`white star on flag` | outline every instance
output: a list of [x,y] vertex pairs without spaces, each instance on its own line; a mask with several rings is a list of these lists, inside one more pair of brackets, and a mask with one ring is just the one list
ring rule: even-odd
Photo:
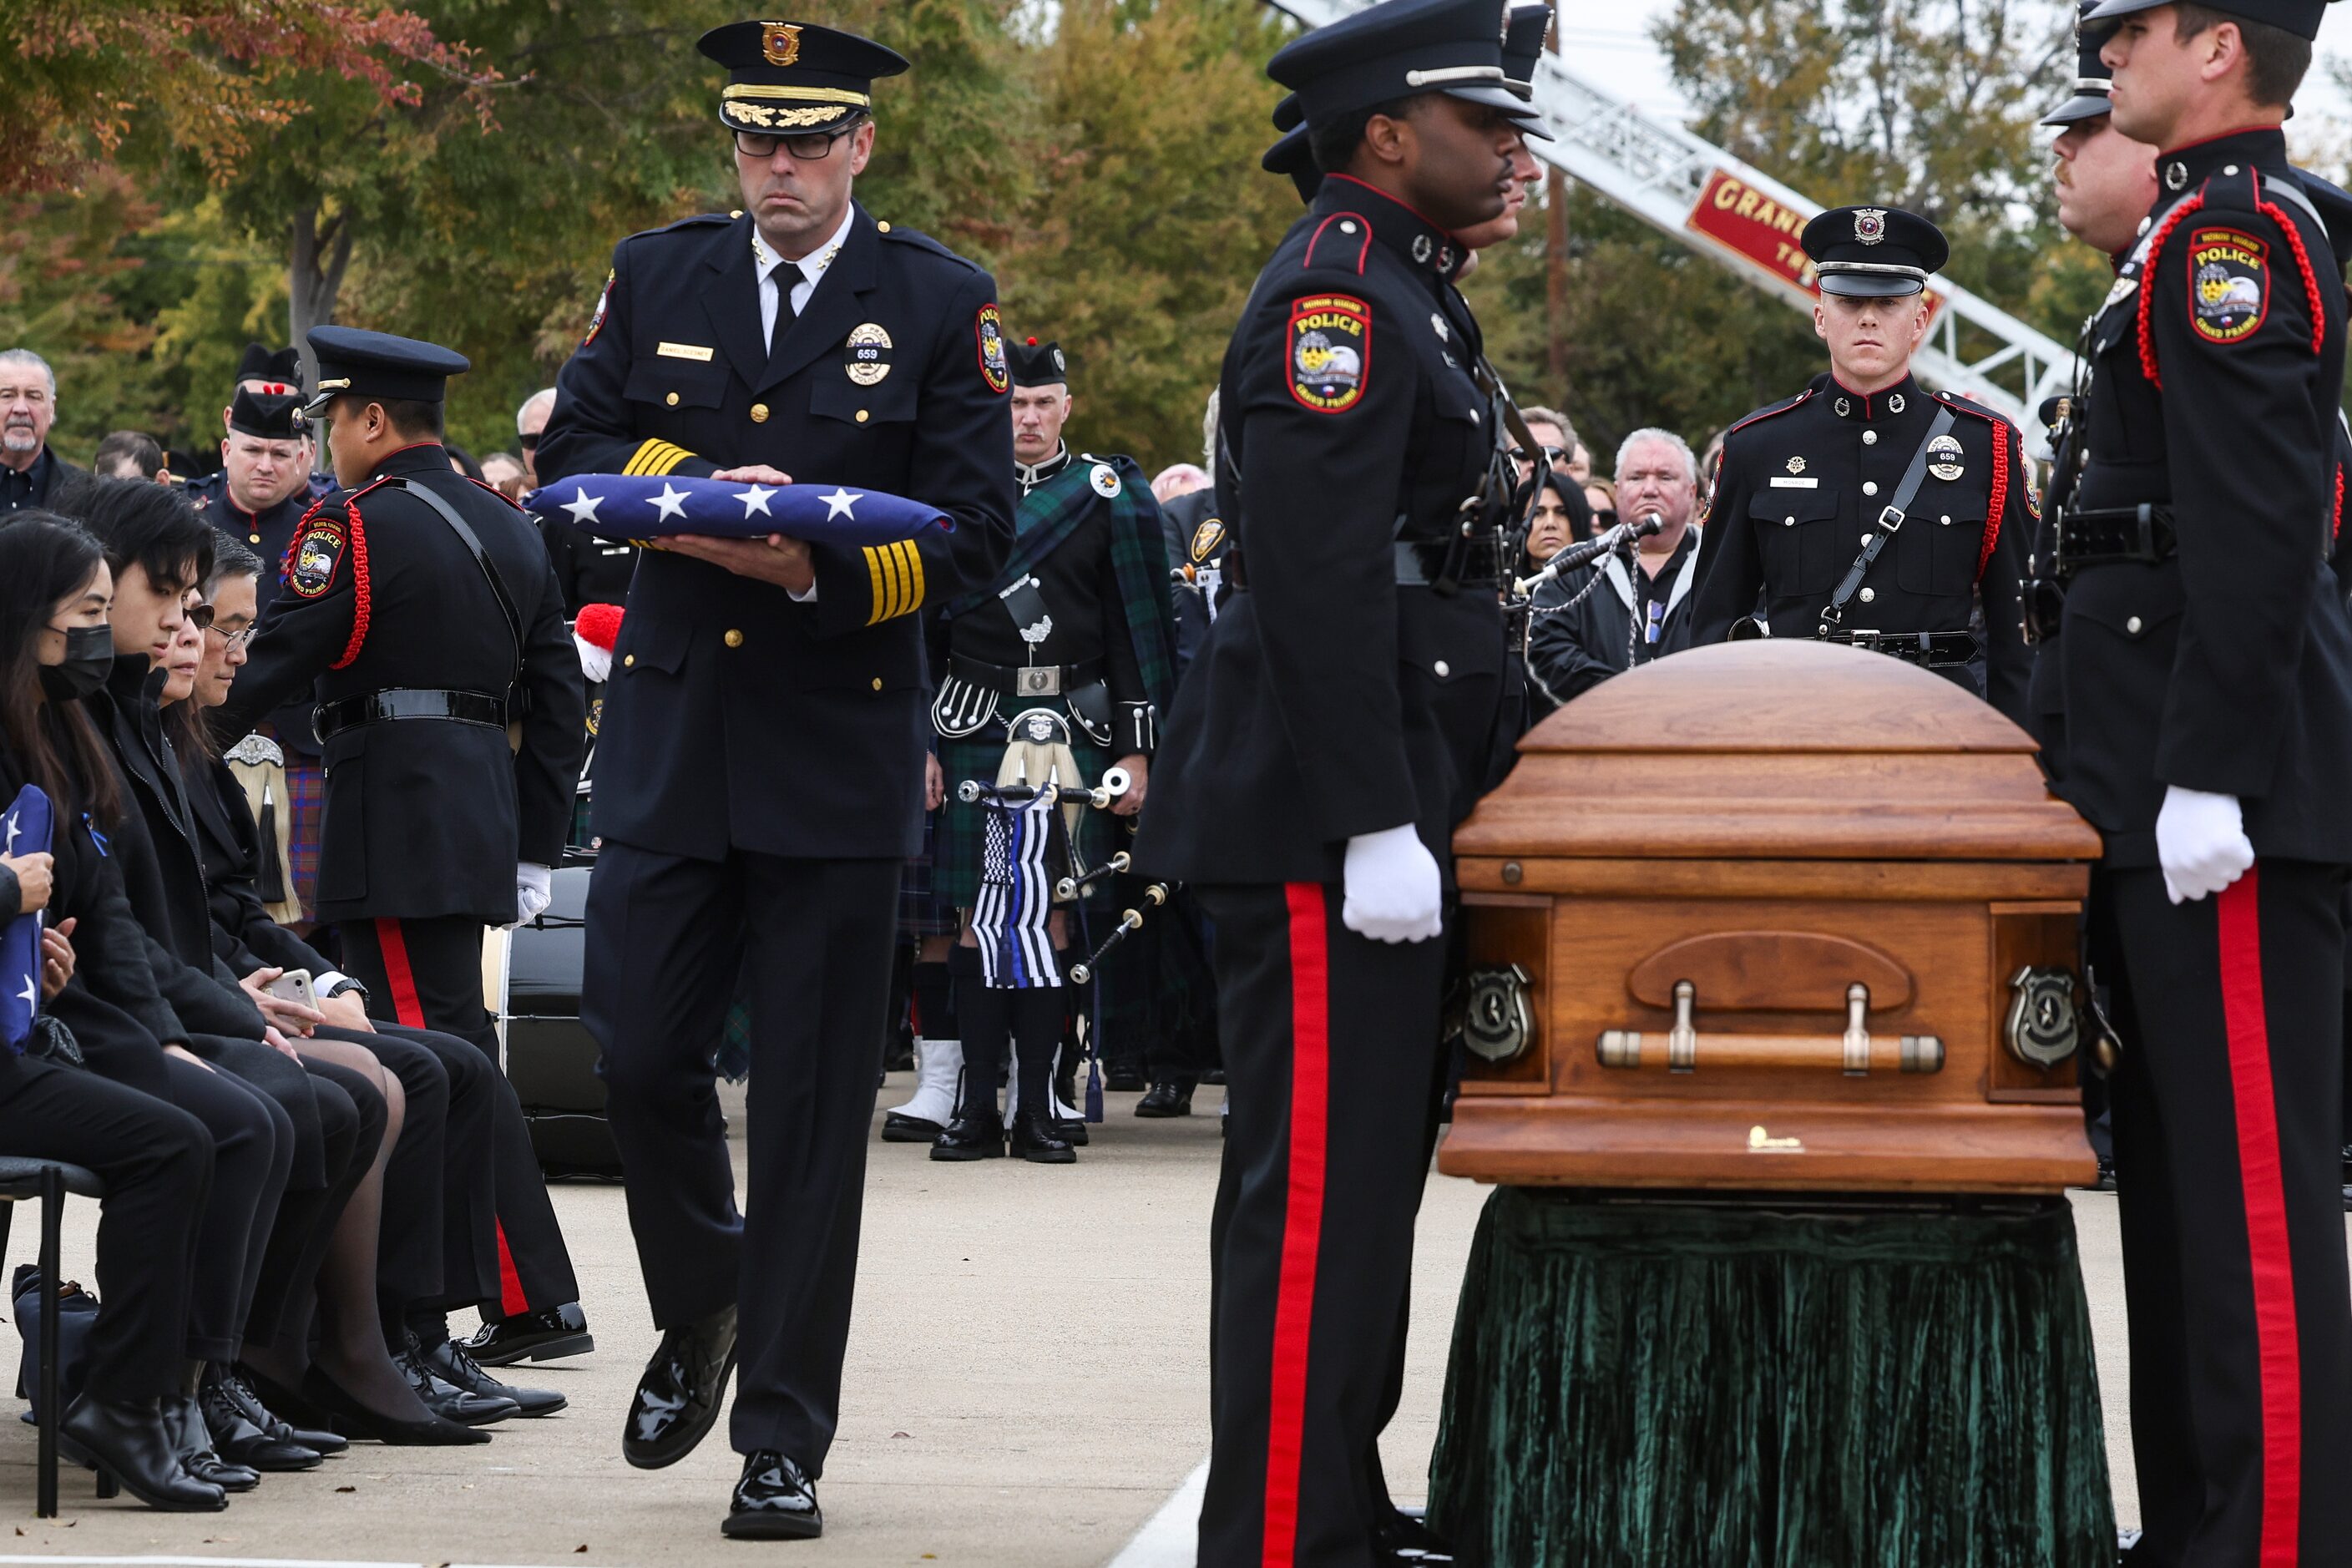
[[660,519],[677,518],[683,520],[686,501],[689,493],[677,490],[674,486],[666,481],[662,494],[647,500],[647,503],[655,507]]
[[744,515],[747,519],[755,512],[766,516],[773,517],[769,508],[768,501],[777,491],[754,483],[738,497],[744,506]]
[[26,988],[17,998],[25,1003],[28,1008],[37,1008],[38,992],[37,984],[33,977],[28,974],[26,981]]
[[13,857],[15,844],[20,833],[17,813],[12,812],[5,820],[5,826],[6,835],[5,847],[0,848],[0,853]]
[[837,487],[835,492],[821,498],[828,507],[828,521],[846,517],[854,521],[854,502],[866,498],[862,494],[848,492]]
[[575,487],[575,497],[571,502],[563,503],[562,509],[571,514],[576,523],[593,523],[598,521],[595,510],[604,498],[586,496],[583,487]]

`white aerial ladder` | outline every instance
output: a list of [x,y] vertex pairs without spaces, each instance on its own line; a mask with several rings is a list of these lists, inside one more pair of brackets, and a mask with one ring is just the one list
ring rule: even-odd
[[[1539,58],[1533,96],[1556,140],[1528,142],[1532,152],[1645,222],[1799,309],[1810,311],[1814,300],[1811,269],[1796,241],[1804,224],[1822,205],[1677,124],[1644,113],[1627,99],[1580,77],[1549,52]],[[1939,279],[1930,291],[1936,315],[1914,363],[1922,380],[1990,405],[2019,425],[2033,449],[2043,445],[2035,409],[2044,397],[2065,391],[2073,374],[2074,353],[2059,342],[1959,286]],[[1370,0],[1268,0],[1310,28],[1334,21]]]

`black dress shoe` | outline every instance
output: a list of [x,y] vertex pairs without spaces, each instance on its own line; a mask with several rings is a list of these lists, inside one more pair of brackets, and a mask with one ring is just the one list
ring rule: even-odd
[[793,1460],[776,1451],[758,1451],[749,1455],[731,1500],[730,1515],[722,1523],[722,1535],[737,1539],[792,1540],[818,1538],[823,1533],[823,1519],[812,1482]]
[[196,1400],[215,1452],[226,1460],[261,1473],[289,1473],[312,1469],[323,1462],[322,1451],[273,1436],[252,1418],[235,1397],[220,1368],[208,1367]]
[[696,1323],[667,1330],[635,1390],[622,1438],[625,1460],[642,1470],[664,1468],[688,1456],[714,1426],[723,1405],[726,1385],[737,1358],[737,1310],[731,1306]]
[[958,1115],[937,1137],[929,1158],[943,1162],[966,1162],[1003,1157],[1005,1151],[1005,1132],[992,1105],[974,1116]]
[[226,1386],[247,1417],[266,1433],[282,1442],[290,1442],[331,1458],[348,1450],[350,1440],[332,1429],[332,1416],[297,1391],[284,1387],[239,1363],[232,1368]]
[[1455,1561],[1451,1547],[1428,1527],[1421,1509],[1407,1510],[1392,1507],[1375,1528],[1376,1562],[1423,1568],[1446,1568]]
[[219,1487],[226,1493],[240,1493],[254,1490],[261,1478],[258,1470],[225,1459],[214,1447],[211,1434],[196,1397],[184,1394],[164,1396],[159,1403],[159,1413],[165,1430],[173,1442],[184,1469],[193,1478]]
[[1141,1069],[1129,1061],[1106,1061],[1104,1068],[1105,1087],[1111,1091],[1129,1092],[1141,1090],[1147,1088],[1146,1077]]
[[430,1414],[415,1420],[392,1418],[366,1407],[314,1367],[305,1377],[304,1394],[307,1400],[327,1415],[340,1430],[358,1438],[380,1441],[389,1446],[410,1447],[478,1445],[491,1441],[490,1435]]
[[567,1407],[568,1396],[557,1391],[523,1388],[507,1384],[486,1372],[460,1344],[447,1339],[424,1351],[425,1363],[440,1381],[470,1394],[509,1400],[517,1405],[522,1417],[548,1415]]
[[579,1302],[572,1302],[537,1311],[490,1321],[462,1343],[476,1363],[487,1367],[506,1366],[523,1360],[546,1361],[593,1352],[594,1345]]
[[1010,1136],[1010,1153],[1030,1163],[1065,1164],[1076,1163],[1076,1152],[1070,1141],[1062,1136],[1055,1123],[1040,1113],[1025,1110],[1016,1114]]
[[403,1349],[393,1353],[392,1359],[421,1402],[440,1418],[467,1427],[488,1426],[520,1415],[520,1404],[508,1397],[472,1393],[440,1379],[425,1362],[422,1347],[413,1331],[404,1332]]
[[219,1511],[228,1505],[223,1488],[191,1477],[182,1464],[175,1445],[154,1405],[100,1402],[84,1394],[67,1408],[60,1422],[61,1448],[76,1461],[100,1470],[102,1493],[110,1478],[150,1507],[168,1511]]
[[1056,1117],[1052,1123],[1062,1138],[1076,1147],[1087,1147],[1090,1145],[1090,1135],[1087,1122],[1082,1118],[1066,1120]]
[[891,1142],[932,1142],[945,1131],[940,1123],[927,1119],[908,1116],[896,1110],[887,1112],[881,1134],[882,1141]]
[[1136,1104],[1134,1115],[1145,1119],[1168,1119],[1191,1115],[1195,1085],[1192,1080],[1171,1079],[1155,1082]]

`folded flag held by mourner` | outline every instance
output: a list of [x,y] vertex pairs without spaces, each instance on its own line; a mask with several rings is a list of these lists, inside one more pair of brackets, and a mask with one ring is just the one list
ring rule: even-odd
[[[12,1053],[22,1054],[40,1016],[43,915],[37,911],[14,915],[0,931],[0,1039]],[[26,784],[0,819],[0,853],[17,858],[52,851],[52,812],[49,798],[37,785]]]
[[825,483],[793,483],[781,487],[689,476],[590,473],[568,477],[527,494],[522,505],[534,515],[602,539],[646,541],[684,534],[747,539],[782,534],[807,542],[851,547],[872,547],[914,539],[929,528],[952,529],[952,520],[934,507],[880,491]]

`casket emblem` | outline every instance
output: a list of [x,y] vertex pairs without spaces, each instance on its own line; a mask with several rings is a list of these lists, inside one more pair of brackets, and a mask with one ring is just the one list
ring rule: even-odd
[[2071,1058],[2079,1047],[2080,1030],[2075,976],[2063,969],[2025,966],[2011,978],[2013,998],[2007,1016],[2006,1038],[2010,1049],[2020,1060],[2046,1070]]

